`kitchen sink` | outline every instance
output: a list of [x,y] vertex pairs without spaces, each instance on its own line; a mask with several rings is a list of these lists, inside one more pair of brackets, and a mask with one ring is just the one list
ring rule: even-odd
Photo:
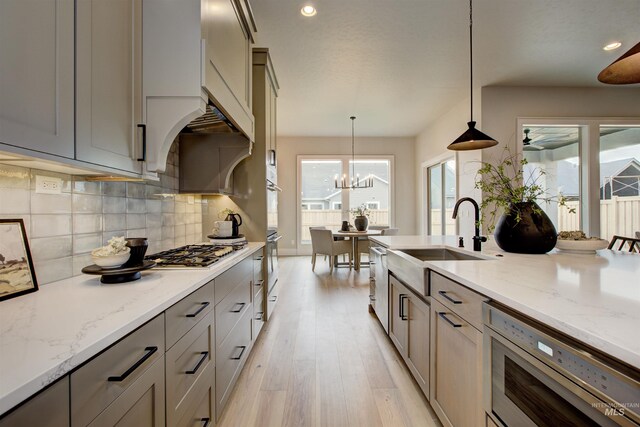
[[445,248],[427,248],[423,249],[413,249],[401,250],[398,252],[402,252],[407,255],[422,261],[452,260],[460,260],[458,261],[470,260],[475,261],[492,259],[484,256],[478,256]]

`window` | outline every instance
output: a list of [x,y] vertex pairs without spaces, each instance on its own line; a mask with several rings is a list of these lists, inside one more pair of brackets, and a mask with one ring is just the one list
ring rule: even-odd
[[[551,219],[558,230],[582,230],[588,235],[610,240],[614,234],[632,237],[640,230],[640,120],[636,119],[518,119],[520,132],[529,129],[530,146],[523,146],[523,154],[529,163],[524,170],[525,178],[538,167],[545,172],[538,176],[540,182],[551,197],[562,195],[567,199],[567,207],[561,207],[554,203],[539,203]],[[569,213],[570,208],[576,209],[576,213]]]
[[456,168],[454,159],[450,159],[445,161],[431,166],[427,168],[427,202],[428,222],[427,233],[430,235],[456,235],[456,223],[452,216],[456,200]]
[[[581,126],[549,126],[525,125],[525,129],[529,130],[528,136],[531,140],[529,145],[523,146],[523,156],[529,162],[524,168],[524,179],[528,182],[534,182],[541,185],[550,201],[536,201],[549,217],[558,231],[568,231],[581,229],[580,224],[580,203],[581,199],[580,172],[581,163],[580,150],[580,143],[583,132]],[[558,206],[557,200],[563,196],[566,200],[566,206]]]
[[[354,164],[349,156],[299,156],[298,170],[299,174],[299,204],[300,208],[298,224],[299,230],[299,244],[305,245],[310,244],[310,238],[309,227],[322,226],[332,229],[339,229],[343,220],[354,222],[349,210],[364,205],[369,209],[369,225],[391,226],[392,213],[392,192],[391,188],[392,166],[393,157],[357,158]],[[371,176],[374,183],[373,187],[345,191],[335,188],[335,177],[345,177],[349,183],[353,174],[361,179]]]

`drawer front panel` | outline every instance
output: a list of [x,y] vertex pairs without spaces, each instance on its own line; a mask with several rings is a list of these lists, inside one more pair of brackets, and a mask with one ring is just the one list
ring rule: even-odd
[[266,320],[266,316],[264,304],[264,298],[262,294],[258,294],[254,299],[253,306],[253,320],[252,335],[252,339],[254,342],[257,338]]
[[210,313],[205,317],[169,350],[166,355],[166,373],[167,393],[166,397],[167,407],[167,417],[168,425],[175,425],[176,420],[181,418],[190,405],[194,391],[196,382],[203,380],[207,381],[214,369],[215,351],[213,336],[213,313]]
[[264,261],[263,248],[257,252],[253,255],[254,265],[254,283],[262,282],[264,278]]
[[214,303],[214,282],[213,280],[183,299],[166,310],[166,340],[167,348],[171,348],[182,336],[199,322],[203,318],[212,311]]
[[194,400],[195,405],[192,405],[189,410],[175,425],[178,427],[213,427],[215,423],[215,391],[213,385],[213,375],[202,390],[198,390],[198,394]]
[[270,318],[277,303],[278,302],[280,286],[280,282],[277,280],[268,294],[267,299],[267,320]]
[[229,335],[229,339],[225,342],[223,346],[217,349],[216,354],[216,416],[219,418],[230,395],[239,372],[251,349],[251,342],[252,310],[246,310],[244,314],[238,323],[233,329]]
[[137,330],[133,332],[92,360],[71,374],[71,412],[73,425],[87,425],[119,396],[157,360],[163,356],[165,351],[164,342],[164,315],[161,314]]
[[249,281],[250,277],[246,276],[246,283],[238,285],[223,301],[216,305],[215,312],[216,342],[217,346],[221,345],[228,335],[234,326],[242,316],[246,310],[250,308],[251,302],[251,294]]
[[249,283],[253,276],[253,257],[248,257],[243,260],[233,267],[215,279],[215,303],[216,305],[221,302],[224,298],[232,292],[239,283]]
[[471,324],[478,330],[482,330],[483,325],[482,320],[482,302],[489,299],[441,275],[432,271],[430,272],[431,282],[431,293],[433,298],[435,298],[446,307]]

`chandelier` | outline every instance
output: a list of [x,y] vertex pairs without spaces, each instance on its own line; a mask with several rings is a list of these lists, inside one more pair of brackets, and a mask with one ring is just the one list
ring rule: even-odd
[[351,116],[350,118],[352,122],[352,160],[351,164],[352,168],[350,180],[350,185],[348,182],[347,178],[344,174],[339,181],[337,173],[335,176],[335,188],[344,190],[369,188],[373,187],[373,176],[369,175],[361,180],[359,174],[355,174],[355,143],[354,122],[356,118],[355,116]]

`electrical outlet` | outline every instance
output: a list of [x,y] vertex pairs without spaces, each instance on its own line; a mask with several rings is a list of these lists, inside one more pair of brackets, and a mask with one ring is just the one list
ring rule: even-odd
[[62,179],[55,177],[36,175],[36,185],[35,192],[42,194],[62,194]]

